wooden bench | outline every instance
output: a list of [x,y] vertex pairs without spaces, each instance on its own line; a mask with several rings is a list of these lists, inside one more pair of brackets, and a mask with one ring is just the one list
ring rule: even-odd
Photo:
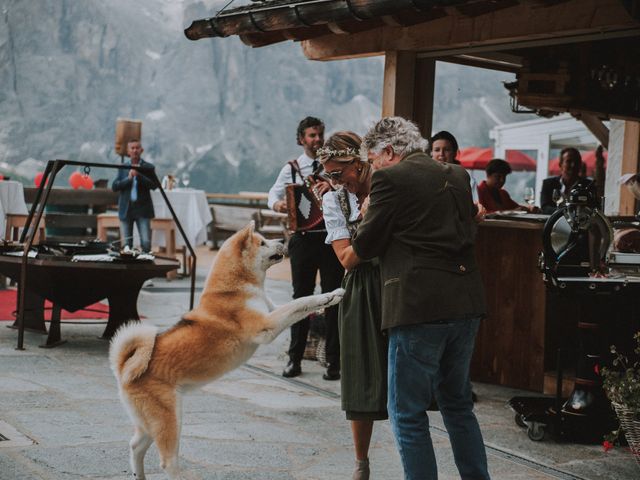
[[287,216],[279,214],[270,210],[258,208],[252,205],[210,204],[213,220],[210,225],[210,237],[212,244],[212,249],[217,249],[220,242],[229,236],[243,228],[251,221],[255,221],[257,231],[267,238],[286,238],[286,229],[282,220]]

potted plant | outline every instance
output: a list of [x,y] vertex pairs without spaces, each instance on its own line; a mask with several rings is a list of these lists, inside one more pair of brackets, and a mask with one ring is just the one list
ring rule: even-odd
[[633,336],[636,343],[634,350],[636,360],[631,360],[625,355],[619,352],[615,345],[610,346],[613,357],[613,367],[603,367],[601,373],[603,380],[603,387],[615,411],[620,423],[619,429],[610,434],[604,444],[606,449],[610,448],[622,430],[636,461],[640,464],[640,331]]

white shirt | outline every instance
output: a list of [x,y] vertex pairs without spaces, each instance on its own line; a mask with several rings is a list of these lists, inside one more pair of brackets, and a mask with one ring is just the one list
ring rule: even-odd
[[[274,184],[269,191],[267,203],[269,208],[273,209],[275,202],[285,199],[285,185],[293,183],[291,173],[292,167],[287,163],[281,170]],[[313,173],[313,169],[312,165],[314,160],[304,153],[297,158],[298,164],[304,178],[300,178],[300,176],[296,171],[296,182],[294,183],[302,184],[304,179],[305,178]]]
[[[347,223],[339,203],[337,191],[329,191],[323,195],[323,200],[322,204],[323,210],[323,215],[327,232],[327,236],[325,240],[325,244],[331,244],[333,241],[341,239],[350,239],[351,236],[347,227]],[[351,211],[349,221],[352,222],[357,220],[360,214],[356,195],[347,192],[349,202]]]

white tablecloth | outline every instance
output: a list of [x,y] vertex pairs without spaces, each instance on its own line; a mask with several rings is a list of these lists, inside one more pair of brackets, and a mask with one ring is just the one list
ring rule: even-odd
[[[202,190],[188,189],[176,189],[165,192],[182,227],[192,247],[205,243],[207,239],[207,226],[213,219],[210,211],[205,192]],[[171,213],[159,191],[157,190],[151,192],[155,215],[156,218],[172,218]],[[165,246],[164,232],[154,231],[152,241],[153,246]],[[176,246],[183,246],[184,242],[179,231],[176,228]]]
[[4,238],[6,222],[5,217],[8,214],[27,214],[28,212],[24,198],[24,191],[23,186],[20,182],[14,181],[0,181],[0,238]]

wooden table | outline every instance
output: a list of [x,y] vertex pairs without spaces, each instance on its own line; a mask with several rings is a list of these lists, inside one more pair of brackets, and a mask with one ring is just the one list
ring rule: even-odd
[[[208,205],[206,193],[202,190],[190,189],[174,189],[165,192],[182,226],[188,241],[193,247],[206,243],[207,237],[207,227],[212,220],[212,216]],[[159,191],[152,191],[151,195],[156,219],[171,219],[171,214]],[[152,244],[156,246],[166,247],[166,241],[164,232],[159,231],[153,233]],[[179,234],[175,241],[178,248],[184,247],[184,240]]]
[[[109,303],[109,317],[102,338],[110,339],[119,327],[131,319],[138,320],[137,301],[140,289],[146,280],[155,277],[164,276],[167,272],[179,268],[178,260],[157,257],[151,262],[72,262],[68,257],[48,256],[39,255],[38,258],[29,258],[27,265],[27,289],[25,293],[25,314],[27,310],[32,314],[25,316],[25,328],[42,331],[47,331],[44,325],[43,308],[44,299],[51,301],[55,306],[73,312],[106,298]],[[0,273],[20,282],[22,257],[0,255]],[[61,343],[58,312],[56,323],[53,317],[46,346],[53,346]]]

